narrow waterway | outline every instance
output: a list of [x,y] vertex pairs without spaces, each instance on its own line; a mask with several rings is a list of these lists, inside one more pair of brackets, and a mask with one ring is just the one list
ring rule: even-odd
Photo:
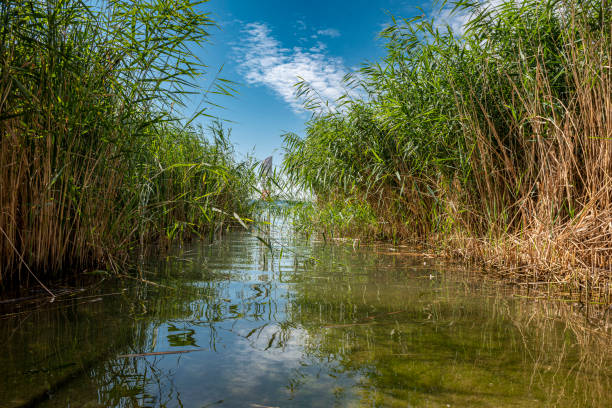
[[[231,232],[213,244],[195,243],[175,249],[166,257],[147,260],[142,277],[158,285],[98,278],[102,282],[43,306],[25,303],[3,308],[0,320],[0,407],[31,405],[47,407],[460,407],[542,407],[612,407],[612,363],[609,331],[589,325],[581,311],[562,302],[536,300],[507,286],[487,283],[480,274],[436,264],[432,259],[402,254],[406,248],[313,242],[296,236],[279,222],[258,238],[242,231]],[[270,240],[274,253],[263,241]]]

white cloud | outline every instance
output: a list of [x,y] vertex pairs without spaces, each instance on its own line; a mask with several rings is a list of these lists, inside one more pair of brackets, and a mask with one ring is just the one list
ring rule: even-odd
[[313,90],[323,99],[332,102],[344,94],[343,78],[347,71],[341,58],[328,56],[325,51],[325,45],[319,42],[316,46],[309,49],[295,47],[291,49],[283,48],[280,42],[272,36],[269,27],[262,23],[249,23],[244,26],[245,39],[242,44],[234,48],[239,67],[247,83],[266,86],[271,89],[293,108],[297,112],[302,111],[302,105],[296,96],[295,84],[301,78],[308,82]]
[[436,20],[438,27],[449,25],[454,35],[462,35],[465,31],[466,25],[471,19],[471,14],[467,12],[456,12],[452,13],[452,9],[450,7],[446,7],[438,13]]
[[316,31],[318,35],[327,36],[334,38],[338,37],[341,35],[339,31],[337,29],[329,28],[328,29],[320,30]]
[[[455,35],[460,35],[464,34],[467,24],[474,18],[473,9],[465,10],[460,10],[452,12],[454,4],[447,5],[441,9],[435,14],[437,26],[442,26],[449,25]],[[480,0],[481,8],[496,9],[507,0]],[[521,0],[516,0],[516,4],[520,4]]]

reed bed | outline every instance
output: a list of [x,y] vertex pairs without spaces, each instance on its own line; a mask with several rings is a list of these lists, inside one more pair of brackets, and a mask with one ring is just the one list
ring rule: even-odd
[[[382,61],[366,65],[357,74],[347,78],[347,86],[354,88],[333,105],[322,102],[304,81],[298,84],[298,92],[313,111],[305,139],[292,134],[286,135],[285,168],[296,183],[313,191],[318,200],[306,218],[312,228],[329,234],[358,235],[367,238],[401,240],[432,246],[450,255],[473,260],[508,271],[508,275],[535,281],[554,281],[586,289],[590,286],[609,294],[612,263],[612,8],[609,1],[530,0],[487,3],[462,1],[452,4],[454,11],[470,17],[462,33],[456,33],[436,21],[423,18],[397,19],[380,34],[386,42],[386,56]],[[373,216],[353,216],[354,222],[339,223],[336,216],[353,208]]]
[[[216,122],[208,129],[194,127],[177,115],[188,97],[198,92],[197,82],[206,67],[193,56],[193,49],[206,41],[215,22],[201,11],[203,1],[181,0],[152,0],[85,2],[78,0],[22,1],[0,3],[0,204],[0,285],[12,283],[26,284],[34,275],[43,280],[90,268],[118,269],[139,245],[167,240],[182,234],[203,233],[228,221],[232,212],[246,213],[253,173],[253,163],[236,161],[228,140],[229,132]],[[209,93],[231,94],[231,84],[218,80]]]

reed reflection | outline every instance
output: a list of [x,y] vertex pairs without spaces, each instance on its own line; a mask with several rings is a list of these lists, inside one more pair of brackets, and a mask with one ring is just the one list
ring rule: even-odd
[[[138,284],[113,289],[118,294],[90,304],[76,301],[67,309],[38,310],[27,319],[14,319],[2,325],[2,335],[13,356],[37,349],[39,358],[28,360],[30,369],[42,366],[40,356],[53,356],[54,365],[69,364],[69,369],[53,374],[20,370],[21,359],[2,361],[12,375],[2,379],[2,401],[12,401],[10,407],[27,400],[31,383],[54,384],[53,397],[42,406],[267,406],[505,406],[605,406],[610,403],[611,380],[609,335],[603,326],[591,326],[582,313],[564,302],[534,301],[515,289],[488,284],[468,271],[452,270],[419,258],[402,256],[388,248],[316,243],[300,240],[287,234],[286,227],[271,225],[262,239],[236,231],[213,245],[196,244],[180,248],[173,255],[145,266],[154,285]],[[110,287],[100,288],[101,293],[110,293]]]

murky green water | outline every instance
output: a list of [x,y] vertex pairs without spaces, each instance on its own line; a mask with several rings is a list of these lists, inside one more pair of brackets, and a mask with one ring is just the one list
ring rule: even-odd
[[[39,309],[28,305],[4,307],[0,325],[0,408],[32,403],[45,407],[479,407],[523,406],[612,407],[612,379],[609,332],[585,324],[582,314],[564,304],[517,297],[509,288],[485,283],[481,277],[431,264],[427,259],[401,256],[390,247],[355,248],[351,245],[327,245],[300,240],[278,226],[272,232],[273,246],[284,249],[273,257],[260,239],[235,231],[212,245],[195,244],[176,250],[167,259],[149,260],[144,278],[176,289],[131,282],[107,281]],[[186,351],[190,353],[138,356],[134,354]]]

